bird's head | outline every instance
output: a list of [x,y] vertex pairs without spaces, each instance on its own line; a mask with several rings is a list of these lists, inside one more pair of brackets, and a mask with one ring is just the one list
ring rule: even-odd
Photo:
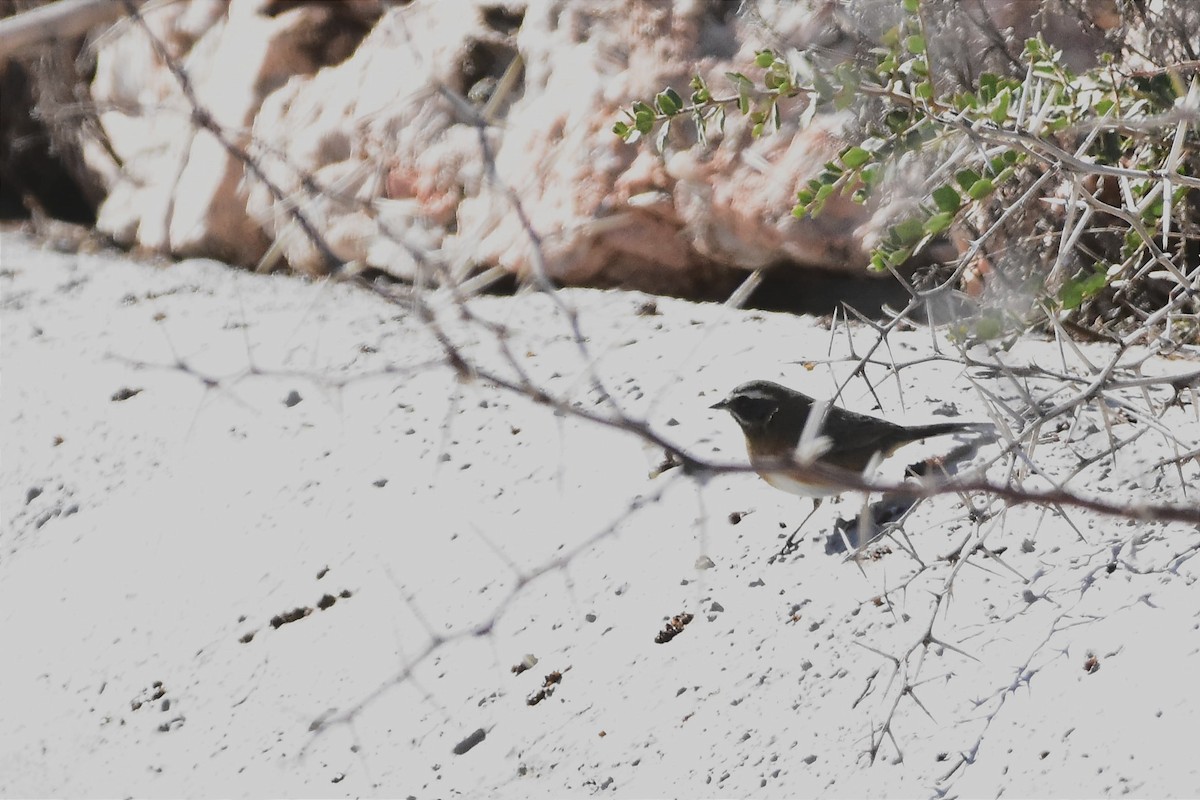
[[793,416],[796,410],[803,410],[805,417],[812,403],[812,398],[770,381],[756,380],[739,385],[724,399],[709,408],[727,410],[745,433],[764,431],[785,405],[792,413],[787,416]]

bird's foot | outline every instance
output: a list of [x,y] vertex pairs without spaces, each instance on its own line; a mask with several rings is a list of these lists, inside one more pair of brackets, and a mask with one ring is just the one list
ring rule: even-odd
[[797,531],[790,535],[780,550],[768,559],[768,564],[773,564],[778,560],[782,560],[796,551],[799,547],[799,543],[795,538]]

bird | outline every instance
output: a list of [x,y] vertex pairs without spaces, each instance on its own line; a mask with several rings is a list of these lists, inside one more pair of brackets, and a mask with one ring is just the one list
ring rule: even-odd
[[728,411],[743,432],[750,461],[762,479],[774,488],[813,500],[813,508],[788,539],[780,554],[788,553],[795,549],[794,537],[820,506],[824,497],[841,493],[841,487],[834,477],[826,480],[808,476],[801,479],[779,469],[797,461],[797,452],[804,440],[809,458],[815,463],[861,474],[880,458],[886,458],[904,445],[934,436],[966,432],[989,433],[995,430],[991,423],[949,422],[907,426],[847,410],[770,381],[754,380],[738,385],[723,399],[709,408]]

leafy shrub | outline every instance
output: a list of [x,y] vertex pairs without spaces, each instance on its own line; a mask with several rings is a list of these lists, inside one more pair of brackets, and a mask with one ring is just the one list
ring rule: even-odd
[[[942,295],[952,288],[964,290],[978,302],[972,324],[959,323],[962,334],[991,339],[1036,326],[1054,326],[1111,339],[1150,336],[1169,346],[1200,341],[1200,273],[1197,124],[1200,120],[1200,88],[1193,42],[1200,12],[1167,8],[1155,15],[1144,6],[1113,34],[1095,66],[1077,73],[1041,35],[1031,38],[996,71],[973,71],[970,36],[948,36],[956,4],[936,0],[897,0],[897,23],[840,61],[814,53],[758,51],[751,73],[728,72],[734,93],[720,97],[700,75],[691,80],[689,100],[667,87],[650,102],[636,102],[612,131],[629,143],[651,135],[660,151],[670,146],[671,126],[691,124],[699,147],[707,147],[713,128],[723,134],[727,108],[748,116],[755,138],[781,128],[781,99],[803,96],[802,124],[824,109],[853,110],[858,121],[852,141],[816,175],[799,176],[795,217],[817,216],[830,197],[842,193],[861,203],[883,203],[891,221],[871,250],[870,269],[893,272],[920,300]],[[900,268],[949,240],[957,256],[908,278]]]

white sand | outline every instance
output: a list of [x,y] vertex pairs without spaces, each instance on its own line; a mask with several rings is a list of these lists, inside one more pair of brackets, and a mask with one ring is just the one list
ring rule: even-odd
[[[1200,543],[1197,526],[1138,524],[1068,509],[1067,518],[1029,505],[1011,509],[980,527],[1007,566],[975,556],[954,575],[952,596],[932,623],[938,645],[906,662],[923,709],[899,691],[890,659],[919,644],[953,566],[938,562],[974,529],[955,495],[922,503],[905,527],[929,569],[879,607],[872,601],[912,576],[916,562],[899,551],[860,566],[824,552],[834,519],[855,515],[862,497],[826,502],[795,557],[772,565],[767,559],[809,505],[742,474],[699,483],[677,470],[649,479],[661,456],[632,437],[564,416],[478,381],[460,385],[446,368],[421,366],[440,353],[417,318],[360,290],[236,272],[210,261],[155,268],[120,257],[54,255],[8,233],[0,240],[3,358],[0,566],[0,796],[626,796],[1067,796],[1200,794],[1195,742],[1200,668],[1200,558],[1171,559]],[[744,457],[735,424],[707,407],[740,380],[760,376],[828,395],[831,370],[787,363],[825,356],[829,337],[815,321],[658,299],[659,316],[637,316],[645,296],[572,290],[597,368],[624,407],[694,454],[725,461]],[[519,360],[545,387],[596,408],[566,326],[545,296],[479,299],[476,311],[511,327]],[[1194,503],[1199,467],[1149,469],[1169,452],[1155,433],[1071,478],[1067,487],[1111,500]],[[960,366],[934,360],[901,373],[904,392],[875,372],[888,417],[930,422],[945,402],[969,418],[987,418]],[[1070,443],[1046,442],[1033,455],[1050,480],[1066,480],[1084,456],[1108,446],[1103,418],[1093,408]],[[1166,412],[1164,425],[1193,448],[1200,436],[1196,407]],[[1058,365],[1061,351],[1050,343],[1023,343],[1010,357]],[[927,331],[893,337],[898,361],[929,352]],[[696,618],[669,644],[654,643],[667,618],[686,610]],[[873,766],[864,754],[894,705],[892,731]],[[525,702],[552,670],[564,672],[553,694],[534,707]],[[861,381],[851,384],[846,403],[869,412],[873,401]],[[275,629],[271,618],[301,606],[312,614]],[[1195,363],[1153,361],[1147,371],[1183,372]],[[486,336],[474,351],[485,365],[500,363]],[[453,748],[479,728],[487,737],[463,755]],[[528,652],[540,661],[521,676],[509,671]],[[1016,399],[1003,378],[983,384]],[[1135,429],[1114,415],[1115,435]]]

